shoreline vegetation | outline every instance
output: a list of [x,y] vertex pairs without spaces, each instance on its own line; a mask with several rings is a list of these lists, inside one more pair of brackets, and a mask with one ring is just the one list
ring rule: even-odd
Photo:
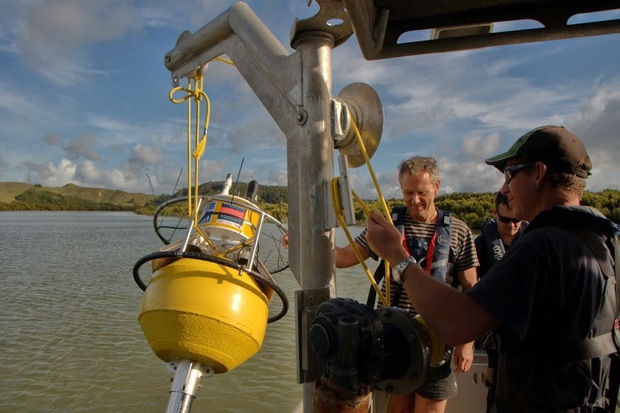
[[[72,184],[68,184],[62,187],[44,187],[40,185],[14,182],[0,182],[0,212],[5,211],[126,211],[144,215],[152,215],[158,206],[169,199],[187,195],[187,190],[180,190],[173,194],[152,195],[97,188],[82,187]],[[437,196],[435,201],[438,208],[452,211],[453,215],[465,221],[472,230],[479,230],[484,220],[492,215],[495,193],[451,193]],[[258,207],[275,218],[285,223],[288,215],[287,190],[286,186],[261,186],[258,193]],[[585,191],[581,205],[595,207],[615,223],[620,223],[620,190],[606,189],[598,192]],[[199,187],[199,194],[212,195],[222,192],[224,181],[203,183]],[[362,207],[355,202],[355,217],[359,225],[364,225],[365,213]],[[231,189],[231,193],[242,195],[246,193],[247,183],[238,183]],[[376,200],[363,200],[368,208],[381,210],[380,203]],[[402,199],[387,199],[386,203],[390,209],[395,206],[402,205]],[[172,213],[183,215],[185,211],[179,210]]]

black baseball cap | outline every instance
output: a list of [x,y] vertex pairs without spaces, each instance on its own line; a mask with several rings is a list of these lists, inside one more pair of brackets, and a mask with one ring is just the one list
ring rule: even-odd
[[512,145],[508,151],[486,159],[485,162],[503,171],[508,161],[515,158],[522,158],[532,161],[540,161],[544,163],[552,170],[574,174],[585,179],[591,174],[592,164],[583,143],[578,137],[561,126],[548,125],[536,128],[524,134]]

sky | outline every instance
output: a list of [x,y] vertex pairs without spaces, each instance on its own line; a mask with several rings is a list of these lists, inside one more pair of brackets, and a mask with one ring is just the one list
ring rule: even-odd
[[[186,106],[170,102],[171,77],[162,60],[184,30],[197,31],[235,2],[215,0],[0,0],[0,182],[24,182],[56,188],[67,184],[164,195],[186,185]],[[519,136],[538,125],[563,125],[583,139],[594,166],[586,188],[593,191],[620,187],[620,52],[620,34],[371,61],[364,60],[355,36],[332,50],[333,94],[354,82],[366,82],[378,92],[385,112],[382,139],[371,163],[385,198],[400,198],[396,167],[401,160],[414,155],[433,156],[440,162],[441,192],[493,192],[501,188],[502,174],[484,163],[484,159],[507,149]],[[254,179],[262,185],[287,185],[286,138],[234,66],[213,62],[206,71],[204,89],[211,103],[207,145],[200,164],[200,181],[222,181],[229,172],[244,183]],[[312,17],[318,9],[315,1],[308,7],[307,0],[247,0],[248,5],[290,53],[289,36],[294,19]],[[352,188],[364,199],[377,197],[366,167],[351,169]],[[495,29],[510,30],[509,23]]]

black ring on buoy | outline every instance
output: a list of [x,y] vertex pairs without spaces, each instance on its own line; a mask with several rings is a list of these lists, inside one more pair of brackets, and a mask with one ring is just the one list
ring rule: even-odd
[[139,272],[142,265],[155,259],[164,258],[186,258],[202,260],[234,268],[234,269],[247,272],[256,281],[264,284],[273,290],[278,296],[282,303],[282,310],[277,315],[268,318],[268,323],[274,322],[282,318],[287,313],[289,305],[288,300],[284,292],[276,283],[260,274],[250,270],[241,265],[229,260],[196,252],[162,251],[158,251],[144,256],[137,261],[133,268],[133,277],[137,285],[145,292],[147,286],[141,278]]

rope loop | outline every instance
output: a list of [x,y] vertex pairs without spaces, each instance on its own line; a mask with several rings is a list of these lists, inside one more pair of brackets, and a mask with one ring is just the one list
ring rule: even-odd
[[[355,242],[350,233],[344,218],[344,211],[340,202],[340,193],[338,183],[338,178],[334,178],[331,183],[332,202],[337,219],[345,234],[360,264],[366,273],[367,277],[383,305],[389,308],[390,304],[390,267],[388,262],[384,262],[385,274],[384,280],[385,284],[386,294],[384,295],[370,271]],[[390,223],[392,223],[391,215],[384,197],[382,193],[375,175],[364,143],[354,118],[349,110],[349,118],[363,156],[384,211],[384,214]],[[352,195],[368,216],[371,212],[368,207],[355,191],[352,191]]]

